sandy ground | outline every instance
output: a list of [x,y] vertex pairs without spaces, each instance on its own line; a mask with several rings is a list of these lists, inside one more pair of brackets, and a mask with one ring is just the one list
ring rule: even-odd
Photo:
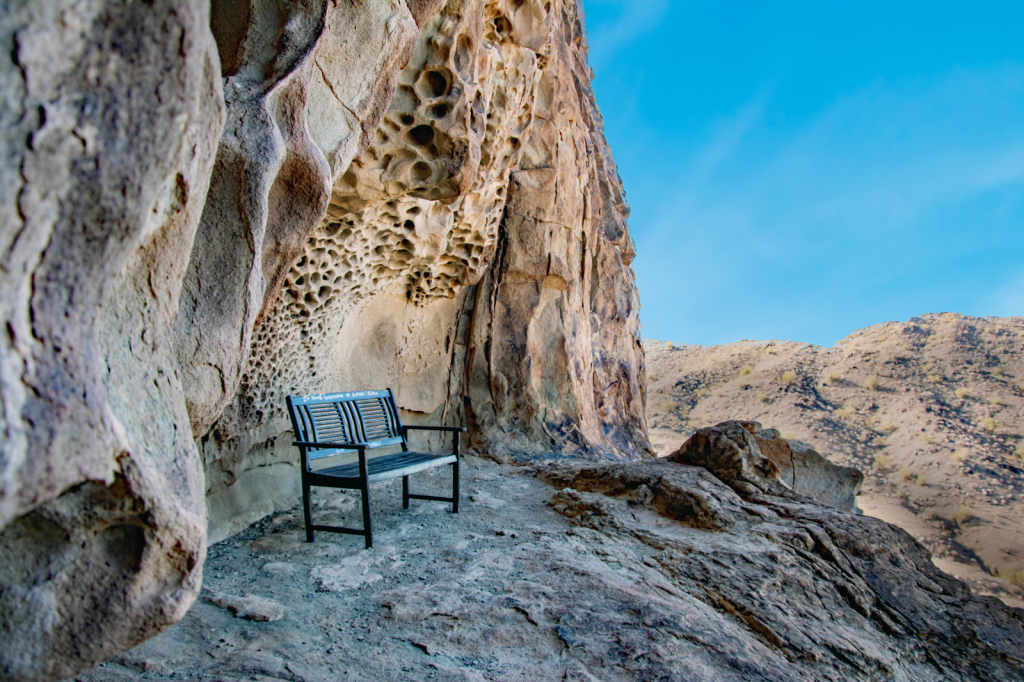
[[970,583],[977,593],[997,595],[1011,605],[1024,606],[1024,406],[1024,318],[974,318],[945,314],[924,316],[904,323],[884,323],[854,333],[832,348],[777,341],[746,341],[720,346],[687,346],[647,341],[648,417],[654,447],[662,456],[672,452],[697,427],[732,419],[753,419],[811,447],[838,464],[855,467],[867,474],[859,505],[867,513],[900,526],[932,550],[936,565]]

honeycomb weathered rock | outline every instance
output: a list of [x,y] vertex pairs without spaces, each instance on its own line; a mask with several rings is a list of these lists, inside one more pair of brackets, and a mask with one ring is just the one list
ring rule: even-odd
[[[335,183],[326,215],[284,280],[281,295],[269,305],[254,333],[252,350],[238,394],[204,442],[215,537],[271,511],[273,502],[288,506],[298,490],[284,407],[285,395],[320,391],[392,386],[409,419],[440,419],[470,425],[472,444],[500,456],[574,455],[621,458],[640,457],[647,447],[642,411],[642,359],[625,203],[590,88],[585,43],[575,2],[451,0],[422,28],[410,62],[399,74],[394,98],[367,148]],[[255,488],[268,491],[254,501],[244,491]]]

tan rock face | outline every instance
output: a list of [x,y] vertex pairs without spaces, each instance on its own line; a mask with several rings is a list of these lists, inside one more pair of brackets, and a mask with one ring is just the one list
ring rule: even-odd
[[[237,396],[203,442],[214,537],[220,537],[297,498],[295,455],[287,436],[284,396],[318,391],[392,386],[409,420],[439,420],[471,426],[472,445],[497,455],[524,457],[567,454],[633,459],[646,453],[639,324],[624,201],[590,89],[585,46],[574,3],[450,1],[423,26],[407,66],[398,73],[395,94],[368,146],[334,184],[326,216],[307,242],[254,331],[252,350]],[[307,113],[311,131],[321,126],[310,106]],[[255,488],[267,491],[254,499],[245,492]]]
[[205,552],[206,524],[201,465],[188,425],[188,417],[171,347],[171,329],[184,270],[205,197],[215,144],[224,120],[218,64],[205,3],[181,1],[143,3],[98,1],[82,2],[5,3],[0,11],[3,162],[0,166],[0,313],[5,331],[0,340],[0,572],[0,678],[23,680],[64,678],[154,634],[183,616],[197,594]]

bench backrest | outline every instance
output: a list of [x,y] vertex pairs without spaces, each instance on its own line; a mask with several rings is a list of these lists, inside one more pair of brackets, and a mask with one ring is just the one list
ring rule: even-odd
[[[296,440],[311,442],[349,443],[361,443],[373,448],[399,444],[406,450],[402,427],[392,391],[388,390],[364,391],[303,396],[289,396],[287,400]],[[309,452],[307,459],[311,460],[353,452],[347,448],[314,450]]]

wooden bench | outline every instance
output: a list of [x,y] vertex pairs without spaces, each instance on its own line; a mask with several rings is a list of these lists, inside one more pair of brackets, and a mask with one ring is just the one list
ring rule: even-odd
[[[294,444],[300,449],[301,481],[307,542],[314,542],[314,530],[363,535],[367,549],[372,548],[372,534],[368,488],[369,484],[402,476],[403,480],[403,508],[408,509],[410,499],[417,499],[451,502],[453,513],[458,513],[459,493],[459,435],[466,428],[445,426],[405,426],[401,423],[392,391],[388,389],[304,396],[288,396],[287,401],[296,440]],[[312,524],[310,502],[311,486],[361,490],[363,529]],[[453,471],[452,498],[409,493],[409,475],[426,469],[450,463]],[[410,430],[453,432],[451,454],[434,454],[409,451],[407,437]],[[350,454],[357,453],[358,461],[315,469],[310,464],[316,460]],[[389,446],[401,446],[401,451],[369,458],[368,451]]]

